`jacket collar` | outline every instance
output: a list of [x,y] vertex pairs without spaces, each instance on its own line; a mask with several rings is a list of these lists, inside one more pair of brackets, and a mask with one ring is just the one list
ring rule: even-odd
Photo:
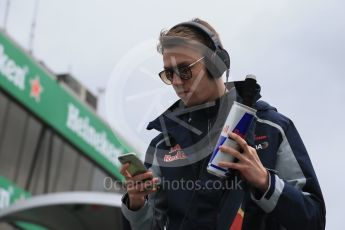
[[[175,133],[180,127],[191,130],[188,124],[188,119],[203,119],[203,120],[215,117],[216,116],[227,116],[229,109],[230,104],[230,108],[234,100],[241,102],[244,85],[244,81],[226,82],[227,93],[214,101],[209,102],[199,105],[191,107],[186,107],[181,100],[177,101],[164,112],[159,116],[148,124],[147,128],[148,130],[155,129],[163,133]],[[257,83],[256,87],[256,91],[255,102],[261,97],[260,93],[261,87]]]

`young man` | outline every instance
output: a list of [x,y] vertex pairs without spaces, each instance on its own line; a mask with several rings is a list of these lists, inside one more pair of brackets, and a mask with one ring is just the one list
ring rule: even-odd
[[[123,199],[122,212],[130,224],[132,229],[255,229],[301,229],[308,230],[325,229],[325,207],[321,191],[309,157],[301,139],[291,120],[278,113],[276,109],[262,101],[256,101],[254,106],[257,111],[255,131],[244,140],[235,134],[228,133],[241,146],[241,153],[231,148],[223,146],[222,151],[235,157],[237,162],[223,162],[218,165],[232,169],[233,176],[223,179],[207,173],[206,166],[234,100],[241,102],[243,93],[243,81],[225,85],[221,77],[230,67],[230,60],[227,52],[223,49],[217,33],[208,23],[196,18],[190,22],[182,23],[160,34],[158,50],[163,54],[164,70],[158,74],[165,84],[171,84],[180,99],[155,120],[149,123],[148,129],[155,129],[161,132],[150,144],[146,154],[146,165],[151,171],[135,176],[130,175],[127,170],[128,164],[123,166],[121,171],[127,182],[127,193]],[[256,99],[260,99],[260,88],[258,84]],[[236,183],[241,177],[245,183]]]

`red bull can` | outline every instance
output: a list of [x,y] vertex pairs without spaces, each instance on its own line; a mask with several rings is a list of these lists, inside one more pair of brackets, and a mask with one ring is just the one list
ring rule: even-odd
[[238,102],[234,102],[234,103],[230,111],[223,128],[222,131],[207,167],[208,172],[215,175],[219,177],[226,177],[230,175],[229,169],[218,166],[219,161],[234,162],[234,157],[226,153],[220,152],[219,147],[223,145],[231,147],[235,149],[239,150],[238,144],[233,140],[228,137],[228,132],[233,132],[237,134],[243,138],[245,138],[248,131],[254,119],[256,112],[256,110],[248,106],[242,104]]

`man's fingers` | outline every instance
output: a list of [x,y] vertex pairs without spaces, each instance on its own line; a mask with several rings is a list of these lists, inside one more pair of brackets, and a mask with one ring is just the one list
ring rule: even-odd
[[157,185],[159,180],[158,178],[152,178],[154,179],[143,181],[135,181],[131,180],[126,183],[127,192],[132,194],[136,194],[141,192],[144,191],[151,190],[155,188],[156,188]]
[[130,174],[127,170],[129,166],[129,163],[127,163],[123,165],[122,166],[120,170],[120,173],[126,178],[132,177],[131,176]]
[[230,162],[220,161],[218,164],[220,167],[229,168],[241,171],[244,167],[242,164],[238,163]]
[[220,148],[221,152],[229,154],[236,158],[240,161],[245,161],[246,159],[241,153],[230,147],[222,145],[221,147],[220,145]]
[[252,151],[250,151],[255,159],[258,161],[261,161],[256,151],[253,147],[250,147],[250,150]]
[[152,179],[153,177],[153,173],[150,171],[143,173],[135,176],[131,178],[133,181],[142,181],[148,179]]
[[235,133],[231,132],[230,132],[228,136],[237,142],[237,143],[241,148],[242,149],[246,152],[249,152],[248,146],[249,147],[246,141],[241,137]]

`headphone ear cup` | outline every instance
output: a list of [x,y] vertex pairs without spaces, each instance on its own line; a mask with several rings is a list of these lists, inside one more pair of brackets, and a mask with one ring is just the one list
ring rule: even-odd
[[190,22],[186,22],[178,24],[172,28],[170,30],[179,26],[184,26],[189,27],[196,30],[213,43],[213,47],[208,47],[211,49],[205,53],[205,63],[206,67],[212,78],[220,78],[225,71],[229,69],[230,69],[230,57],[228,53],[225,49],[223,49],[220,41],[217,35],[215,34],[206,27],[201,24],[197,22],[192,21]]
[[224,72],[230,68],[230,59],[229,55],[227,51],[223,49],[218,49],[210,55],[209,56],[209,57],[205,59],[206,66],[210,73],[213,78],[220,78]]
[[219,74],[219,72],[216,66],[215,65],[215,53],[213,52],[210,54],[205,56],[205,63],[207,70],[210,75],[210,77],[214,79],[218,78]]
[[230,69],[230,56],[228,52],[224,49],[219,49],[217,52],[217,54],[220,60],[222,61],[223,65],[225,65],[225,70],[223,72],[226,70]]

